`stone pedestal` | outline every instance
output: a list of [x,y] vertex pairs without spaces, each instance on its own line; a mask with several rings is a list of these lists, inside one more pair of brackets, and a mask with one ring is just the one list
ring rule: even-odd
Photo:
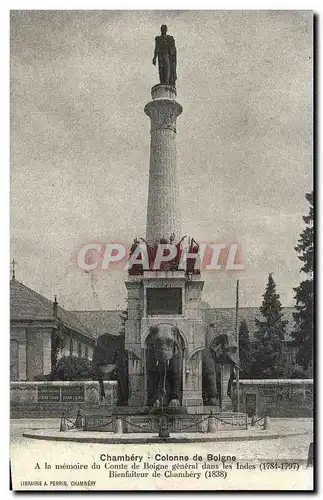
[[[161,272],[145,272],[143,276],[130,276],[126,284],[128,291],[128,319],[125,326],[125,347],[128,353],[129,387],[130,391],[128,405],[133,406],[144,406],[147,402],[147,382],[146,357],[147,341],[152,327],[165,323],[177,327],[183,343],[182,363],[182,406],[203,406],[202,393],[202,355],[201,351],[205,346],[205,336],[206,326],[201,316],[199,305],[201,293],[204,283],[200,278],[188,279],[183,271]],[[152,288],[182,288],[182,314],[150,315],[147,309],[147,289]]]
[[149,244],[153,244],[163,238],[169,240],[171,235],[175,234],[175,242],[181,238],[181,220],[179,206],[179,189],[176,159],[176,119],[182,112],[182,107],[176,101],[176,91],[173,87],[159,84],[152,88],[152,101],[145,106],[144,110],[151,120],[151,136],[149,184],[146,239]]
[[125,348],[128,352],[128,369],[129,397],[128,402],[129,406],[145,406],[144,359],[144,354],[141,345],[141,320],[143,316],[143,305],[144,301],[142,280],[140,276],[129,276],[129,280],[125,283],[128,293],[128,318],[125,324]]

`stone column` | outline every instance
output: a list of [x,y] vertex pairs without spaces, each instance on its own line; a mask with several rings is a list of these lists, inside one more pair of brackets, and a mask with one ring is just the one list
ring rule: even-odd
[[144,383],[145,383],[143,369],[143,359],[140,359],[132,353],[128,352],[128,357],[129,391],[128,406],[144,406],[146,397],[146,393]]
[[19,358],[18,341],[14,340],[10,340],[10,381],[18,381],[19,379]]
[[27,374],[26,353],[26,340],[22,340],[18,342],[18,380],[20,381],[27,380]]
[[70,338],[68,335],[66,338],[65,336],[64,343],[64,349],[63,356],[69,356],[70,354]]
[[74,338],[72,339],[73,345],[73,356],[77,356],[78,358],[78,340]]
[[51,342],[52,332],[50,331],[44,331],[42,335],[43,343],[43,374],[46,375],[50,374],[52,366],[51,361]]
[[93,352],[93,347],[89,345],[88,348],[88,358],[92,360]]
[[182,112],[182,107],[175,101],[176,95],[175,88],[165,85],[158,84],[151,89],[152,101],[145,106],[144,110],[151,120],[151,135],[148,203],[147,212],[147,231],[146,236],[147,242],[151,244],[159,242],[161,238],[169,239],[173,232],[175,235],[175,242],[181,238],[181,228],[179,204],[179,187],[177,170],[176,147],[176,119]]
[[11,374],[15,377],[14,379],[18,381],[27,380],[27,353],[26,342],[27,344],[26,328],[18,326],[18,327],[11,325],[10,328],[10,339],[11,351],[10,355],[11,369],[10,367]]

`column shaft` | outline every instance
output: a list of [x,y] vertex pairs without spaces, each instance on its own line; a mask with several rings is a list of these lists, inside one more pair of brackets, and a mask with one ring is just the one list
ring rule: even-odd
[[27,378],[26,354],[26,341],[20,341],[18,344],[18,369],[19,371],[18,380],[26,380]]
[[[158,98],[154,98],[154,88],[152,92],[153,100],[145,106],[145,113],[151,118],[150,168],[149,173],[149,185],[147,215],[147,231],[146,238],[149,244],[158,243],[161,238],[165,239],[169,241],[171,235],[175,234],[175,241],[180,239],[181,235],[181,221],[179,203],[179,186],[177,168],[176,139],[176,120],[182,111],[182,107],[171,96],[175,97],[175,90],[173,94],[167,86],[158,85]],[[159,97],[164,94],[164,98]]]

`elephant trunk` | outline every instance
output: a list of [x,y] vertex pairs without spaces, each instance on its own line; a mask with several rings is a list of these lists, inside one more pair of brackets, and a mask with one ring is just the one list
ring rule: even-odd
[[166,394],[166,380],[167,374],[169,367],[170,360],[165,360],[164,365],[163,381],[162,392],[162,393],[163,398]]
[[167,391],[167,386],[166,388],[167,380],[167,375],[169,363],[167,360],[162,360],[164,361],[159,360],[158,365],[158,384],[157,395],[157,399],[162,400],[165,398]]

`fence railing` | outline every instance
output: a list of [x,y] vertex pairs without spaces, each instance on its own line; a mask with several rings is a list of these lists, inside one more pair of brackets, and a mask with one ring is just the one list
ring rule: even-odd
[[263,416],[258,418],[252,418],[250,422],[247,415],[241,415],[235,420],[234,416],[228,420],[212,413],[191,415],[187,418],[180,416],[170,416],[164,413],[157,416],[151,415],[114,415],[107,416],[97,415],[82,415],[79,409],[75,422],[64,415],[64,412],[61,418],[60,431],[67,431],[71,429],[78,429],[82,428],[85,431],[99,431],[123,433],[140,433],[154,432],[158,431],[163,418],[163,426],[166,418],[168,430],[173,433],[183,433],[195,431],[196,432],[208,432],[213,433],[222,430],[246,430],[250,426],[258,426],[265,430],[269,428],[269,420],[267,416]]

